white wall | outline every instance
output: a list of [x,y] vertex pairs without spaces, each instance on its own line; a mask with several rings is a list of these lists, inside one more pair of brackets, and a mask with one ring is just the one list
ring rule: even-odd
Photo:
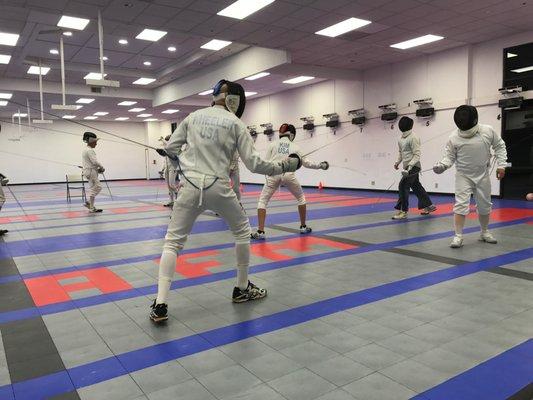
[[[83,132],[91,129],[80,126],[68,121],[59,120],[51,124],[41,125],[35,125],[35,128],[21,127],[22,136],[19,135],[19,126],[1,122],[0,143],[0,171],[10,178],[11,183],[35,183],[64,181],[67,173],[74,174],[79,173],[80,169],[62,163],[77,165],[81,164],[81,153],[85,145],[82,141]],[[145,150],[140,146],[117,139],[96,130],[92,130],[101,138],[96,148],[97,157],[106,168],[106,178],[111,179],[146,178]],[[91,122],[92,127],[108,131],[145,144],[146,131],[145,123]],[[33,158],[38,158],[51,161],[41,161]]]
[[[283,122],[293,123],[297,128],[303,126],[299,118],[311,115],[315,117],[315,124],[324,124],[323,114],[337,112],[343,122],[334,134],[332,130],[323,126],[318,126],[312,136],[298,128],[297,140],[302,148],[304,154],[328,143],[332,144],[312,154],[310,158],[329,161],[333,166],[328,172],[304,170],[297,172],[302,184],[316,186],[321,180],[325,186],[373,189],[386,189],[397,184],[400,175],[391,168],[397,156],[397,141],[399,134],[396,124],[384,123],[379,119],[380,111],[377,106],[394,102],[397,106],[399,114],[407,114],[416,119],[413,115],[417,108],[413,100],[429,97],[433,98],[436,114],[426,127],[426,120],[416,120],[414,129],[422,141],[422,169],[427,169],[440,159],[448,136],[454,128],[453,113],[455,107],[469,101],[478,107],[480,122],[492,125],[497,131],[501,131],[501,124],[497,117],[500,113],[497,103],[499,96],[497,89],[502,85],[502,48],[528,42],[533,40],[532,32],[472,46],[453,49],[365,71],[361,81],[326,81],[300,88],[248,101],[244,119],[248,126],[271,122],[276,129]],[[429,191],[449,193],[453,191],[453,170],[439,176],[429,172],[423,174],[421,180]],[[347,110],[365,107],[369,120],[362,132],[350,123]],[[264,177],[249,173],[243,166],[241,176],[243,182],[263,183]],[[256,141],[257,148],[261,151],[266,148],[269,139],[264,135],[259,135]],[[499,184],[493,177],[493,194],[499,194]],[[350,135],[336,143],[331,143],[344,135]]]

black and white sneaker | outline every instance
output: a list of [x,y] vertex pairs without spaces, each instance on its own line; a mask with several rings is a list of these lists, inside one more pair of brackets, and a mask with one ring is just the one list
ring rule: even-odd
[[0,229],[0,236],[2,236],[9,232],[8,230]]
[[435,205],[431,205],[425,208],[421,211],[421,215],[429,215],[431,213],[436,211],[437,209]]
[[170,202],[163,204],[164,207],[173,207],[174,202],[170,201]]
[[248,301],[255,300],[263,298],[267,296],[267,290],[262,288],[258,287],[249,281],[248,280],[248,285],[245,290],[235,287],[233,291],[232,300],[235,303],[240,303]]
[[300,226],[300,234],[307,234],[312,232],[312,229],[309,227],[305,225],[301,225],[303,226]]
[[152,321],[156,323],[160,323],[165,321],[168,320],[167,307],[168,309],[167,304],[156,304],[156,300],[154,300],[152,305],[151,306],[151,311],[149,315],[149,317]]
[[258,240],[264,240],[265,238],[265,232],[260,230],[256,230],[258,231],[251,233],[251,239]]
[[90,208],[89,211],[91,213],[100,213],[104,211],[102,209],[98,209],[94,207],[92,208]]

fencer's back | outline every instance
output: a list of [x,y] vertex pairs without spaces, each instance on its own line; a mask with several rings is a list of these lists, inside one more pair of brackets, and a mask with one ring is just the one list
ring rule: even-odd
[[243,123],[234,115],[222,107],[216,106],[202,109],[192,113],[185,119],[178,129],[185,129],[187,148],[180,156],[181,167],[183,171],[218,177],[222,179],[229,179],[230,164],[237,150],[237,142]]

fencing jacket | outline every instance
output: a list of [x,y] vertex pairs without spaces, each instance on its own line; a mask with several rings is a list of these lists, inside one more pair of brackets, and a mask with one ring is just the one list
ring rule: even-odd
[[507,164],[507,154],[505,143],[499,134],[496,133],[492,127],[488,125],[479,124],[467,131],[463,131],[457,130],[450,136],[445,149],[445,156],[440,162],[449,169],[455,162],[457,173],[467,177],[477,182],[489,172],[489,166],[491,158],[491,148],[493,149],[496,159],[497,167],[501,168],[505,168]]
[[416,136],[410,130],[403,133],[400,139],[398,140],[399,152],[397,163],[400,164],[403,160],[403,169],[408,170],[415,166],[421,169],[420,157],[421,155],[420,139]]
[[314,162],[302,156],[299,146],[292,142],[291,142],[289,138],[285,136],[276,141],[272,142],[268,147],[266,155],[266,159],[273,162],[277,162],[281,161],[289,156],[289,155],[294,153],[300,155],[302,162],[302,166],[311,169],[320,169],[320,162]]
[[[204,180],[208,179],[212,180],[216,178],[229,181],[230,166],[236,151],[249,171],[266,175],[282,174],[282,168],[280,164],[266,161],[261,158],[255,149],[253,141],[244,124],[241,120],[222,106],[216,105],[214,106],[198,110],[187,116],[173,133],[165,149],[169,155],[179,158],[181,168],[186,177]],[[186,149],[182,151],[182,146],[187,143]]]
[[104,167],[98,162],[95,151],[94,149],[88,146],[83,150],[82,155],[82,164],[83,170],[86,174],[87,173],[92,170],[97,170]]

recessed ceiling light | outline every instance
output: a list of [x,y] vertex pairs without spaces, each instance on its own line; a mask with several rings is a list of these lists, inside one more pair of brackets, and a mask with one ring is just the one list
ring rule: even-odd
[[128,110],[130,112],[140,112],[145,110],[145,108],[133,108]]
[[314,34],[322,35],[330,37],[335,37],[367,25],[371,23],[371,21],[355,18],[352,17],[333,25],[318,31]]
[[0,93],[0,99],[11,99],[12,97],[12,93]]
[[63,35],[69,37],[73,36],[73,33],[69,31],[65,31],[67,32],[63,32]]
[[89,19],[80,18],[68,16],[63,15],[57,24],[57,26],[65,28],[73,29],[78,30],[84,30],[87,25],[90,21]]
[[27,73],[30,74],[34,74],[38,75],[41,73],[43,76],[47,74],[50,70],[50,68],[48,67],[44,67],[32,66],[28,69]]
[[173,114],[179,112],[179,109],[168,109],[163,111],[160,113],[167,114]]
[[15,117],[19,117],[22,118],[27,117],[27,114],[25,113],[15,113],[11,116]]
[[87,116],[83,118],[85,119],[83,120],[95,120],[99,118],[96,116]]
[[126,45],[128,44],[128,40],[124,39],[121,39],[117,42],[120,42],[118,43],[122,45]]
[[89,104],[91,103],[96,99],[92,98],[79,98],[76,102],[76,103],[81,104]]
[[56,49],[51,49],[50,48],[49,53],[55,55],[59,54],[59,51]]
[[167,34],[167,32],[166,31],[162,31],[150,29],[145,29],[135,37],[137,39],[151,41],[155,42],[157,41]]
[[145,118],[150,117],[154,114],[145,113],[147,114],[138,114],[137,117],[141,118]]
[[136,102],[138,101],[123,101],[119,103],[116,105],[123,106],[130,106],[138,103]]
[[198,93],[201,97],[202,96],[209,95],[213,93],[213,90],[211,89],[209,90],[208,90]]
[[172,46],[170,46],[166,49],[171,52],[175,52],[177,50],[176,47]]
[[6,100],[0,100],[0,106],[6,106],[8,103]]
[[205,49],[217,51],[231,44],[232,43],[231,41],[227,41],[215,39],[214,39],[210,41],[201,46],[202,49]]
[[159,120],[155,118],[148,118],[143,120],[145,122],[154,122]]
[[72,115],[65,115],[61,118],[66,119],[73,119],[77,117],[73,115]]
[[117,121],[122,121],[129,120],[129,117],[119,117],[114,119]]
[[271,74],[268,72],[261,72],[254,75],[250,76],[244,79],[247,80],[254,80],[259,79],[263,77],[269,76]]
[[527,66],[529,67],[525,67],[511,70],[511,72],[517,73],[521,73],[526,72],[533,71],[533,66]]
[[297,84],[306,81],[310,80],[315,79],[315,77],[309,76],[300,76],[287,80],[283,81],[283,83],[290,84]]
[[252,96],[257,94],[257,92],[249,91],[251,92],[245,91],[245,96],[248,97]]
[[147,66],[151,66],[153,64],[149,61],[145,61],[144,60],[143,65]]
[[[84,77],[85,80],[89,79],[94,80],[101,80],[103,79],[101,73],[96,73],[92,72],[90,73],[89,73],[85,76]],[[104,77],[108,75],[106,74],[104,74]]]
[[140,78],[133,82],[133,84],[140,85],[147,85],[155,81],[157,79],[149,78]]
[[96,112],[92,115],[100,116],[104,116],[109,114],[109,112]]
[[11,46],[16,46],[16,44],[18,40],[20,35],[2,32],[0,32],[0,45]]
[[237,19],[243,19],[262,8],[272,3],[275,0],[238,0],[233,3],[227,7],[217,13],[217,15],[224,16]]
[[430,34],[419,37],[415,38],[402,42],[391,45],[390,47],[401,49],[406,49],[426,44],[437,41],[445,38],[444,37]]
[[11,55],[0,54],[0,64],[8,64],[10,62],[11,56]]

